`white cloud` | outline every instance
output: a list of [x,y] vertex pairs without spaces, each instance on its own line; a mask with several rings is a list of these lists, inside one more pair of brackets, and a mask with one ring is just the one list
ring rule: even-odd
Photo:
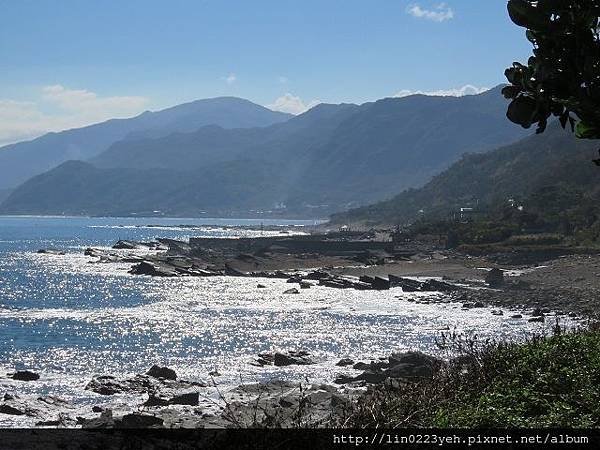
[[449,96],[458,97],[470,95],[475,95],[480,94],[490,89],[489,88],[483,87],[478,87],[471,85],[465,85],[465,86],[458,88],[442,90],[428,91],[423,91],[419,90],[415,91],[407,90],[402,90],[396,93],[393,97],[404,97],[417,94],[431,96]]
[[265,106],[271,110],[289,113],[296,115],[300,114],[310,109],[320,103],[322,103],[318,100],[313,100],[306,104],[299,96],[295,96],[291,93],[287,93],[279,97],[271,104]]
[[131,117],[142,112],[147,104],[148,98],[133,96],[120,96],[102,97],[93,92],[85,90],[72,90],[59,85],[53,85],[42,88],[39,98],[35,101],[19,101],[8,99],[0,99],[0,146],[24,140],[31,139],[51,131],[57,131],[84,126],[113,118]]
[[419,4],[415,4],[409,5],[406,12],[414,17],[425,19],[440,23],[454,18],[454,13],[452,9],[445,3],[441,3],[434,6],[433,9],[428,9],[422,8]]
[[237,80],[237,76],[233,73],[231,73],[226,77],[221,78],[228,84],[230,85],[236,82]]
[[67,89],[60,85],[52,85],[43,88],[43,99],[54,104],[67,111],[83,114],[114,116],[126,116],[139,111],[147,104],[148,100],[144,97],[128,96],[99,97],[96,93],[85,90],[75,90]]

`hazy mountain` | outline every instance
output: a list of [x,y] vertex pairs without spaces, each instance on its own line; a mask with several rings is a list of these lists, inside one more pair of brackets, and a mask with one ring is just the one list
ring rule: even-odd
[[0,148],[0,189],[12,188],[33,176],[48,170],[68,160],[85,160],[93,157],[105,150],[112,144],[123,139],[134,139],[144,137],[159,137],[175,132],[190,132],[207,125],[216,125],[227,128],[261,127],[288,120],[292,115],[275,112],[246,100],[230,97],[221,97],[196,101],[155,112],[146,112],[129,119],[115,119],[81,128],[54,133],[49,133],[34,140],[8,145]]
[[[28,214],[35,210],[37,214],[98,215],[109,214],[115,216],[135,214],[152,215],[159,212],[171,216],[197,216],[208,210],[225,214],[229,210],[249,210],[276,201],[276,187],[280,183],[270,167],[253,165],[254,170],[248,171],[248,161],[240,160],[235,162],[218,164],[212,168],[195,171],[182,171],[159,169],[147,169],[143,170],[126,168],[112,169],[101,169],[80,161],[69,161],[48,172],[33,178],[13,192],[7,201],[4,212],[10,211],[14,214]],[[227,208],[223,208],[223,198],[227,198]]]
[[0,189],[0,204],[9,196],[12,191],[9,189]]
[[544,134],[531,136],[513,144],[485,154],[473,154],[467,155],[419,189],[408,190],[389,200],[335,215],[331,218],[334,223],[355,222],[388,223],[407,223],[419,216],[422,209],[427,216],[445,217],[448,213],[461,207],[478,205],[483,207],[512,198],[522,199],[550,187],[564,191],[576,190],[587,196],[597,196],[600,192],[600,169],[590,161],[597,157],[598,141],[577,140],[573,135],[554,124]]
[[[220,211],[243,206],[244,187],[253,200],[252,208],[270,209],[276,204],[285,203],[290,211],[307,215],[319,215],[386,198],[409,187],[420,186],[459,158],[465,152],[483,152],[520,139],[526,132],[505,119],[506,102],[497,88],[480,95],[460,98],[416,96],[388,99],[362,105],[320,105],[285,122],[258,129],[224,129],[216,126],[204,127],[190,133],[178,133],[156,138],[131,138],[115,143],[106,151],[89,161],[82,184],[66,200],[65,191],[71,191],[82,167],[70,163],[33,179],[16,189],[0,208],[3,213],[39,213],[52,214],[86,212],[92,214],[138,213],[142,211],[165,210],[163,205],[170,204],[169,213],[179,215],[218,207]],[[100,188],[103,179],[116,179],[120,176],[137,180],[146,177],[145,183],[122,180],[117,184],[136,198],[136,203],[127,203],[126,198]],[[208,175],[222,183],[235,183],[237,193],[234,197],[227,184],[219,184],[220,190],[198,191],[199,186],[190,180]],[[169,194],[174,191],[187,201],[169,203]],[[261,192],[256,186],[270,186],[269,191]],[[233,173],[239,174],[239,179],[233,180]]]

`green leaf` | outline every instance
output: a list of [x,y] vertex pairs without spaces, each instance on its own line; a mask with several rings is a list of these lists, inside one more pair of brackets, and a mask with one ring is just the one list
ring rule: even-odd
[[533,98],[524,96],[519,96],[512,101],[508,107],[507,116],[512,122],[519,124],[525,128],[529,128],[536,121],[537,115],[537,103]]
[[576,124],[575,130],[576,136],[581,139],[600,139],[600,129],[599,129],[593,125],[589,125],[581,121]]
[[509,15],[511,19],[516,25],[533,30],[542,30],[547,28],[549,24],[550,15],[544,12],[539,8],[533,6],[531,1],[523,0],[510,0],[507,6]]

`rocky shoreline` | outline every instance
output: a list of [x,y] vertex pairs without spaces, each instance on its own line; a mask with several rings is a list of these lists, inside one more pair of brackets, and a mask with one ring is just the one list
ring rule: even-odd
[[[461,303],[463,310],[493,306],[487,314],[504,315],[517,322],[551,322],[565,316],[570,320],[584,320],[590,315],[599,293],[600,256],[592,255],[569,255],[525,266],[500,266],[491,258],[467,256],[425,245],[395,246],[368,238],[361,240],[361,244],[328,243],[326,238],[308,239],[273,237],[241,240],[201,240],[202,244],[162,239],[152,242],[118,241],[112,249],[89,248],[84,251],[90,262],[99,264],[120,263],[130,264],[129,273],[136,276],[179,277],[235,277],[256,278],[256,289],[262,289],[269,278],[285,279],[291,286],[281,294],[300,295],[303,290],[319,286],[334,289],[379,290],[396,289],[400,292],[424,292],[432,295],[404,298],[417,303]],[[433,356],[411,351],[395,353],[363,362],[346,357],[336,362],[337,374],[328,384],[278,380],[241,384],[223,391],[216,380],[220,374],[213,372],[205,380],[181,380],[173,369],[153,365],[147,372],[126,377],[104,374],[92,375],[84,388],[97,396],[98,402],[82,412],[81,408],[55,396],[30,396],[4,392],[0,398],[0,414],[29,417],[40,427],[131,428],[178,428],[270,426],[330,426],[340,423],[356,400],[375,386],[396,386],[430,378],[450,362]],[[311,365],[318,362],[311,353],[301,350],[290,350],[285,352],[261,353],[250,363],[258,367],[270,366]],[[29,371],[19,371],[5,376],[16,383],[41,383],[40,374]],[[64,253],[59,249],[43,249],[38,253],[58,257]]]
[[[332,250],[328,235],[317,235],[315,239],[287,237],[238,239],[201,239],[201,245],[168,239],[159,239],[154,242],[119,241],[111,249],[87,248],[84,253],[98,263],[132,263],[129,274],[162,277],[208,277],[219,276],[257,278],[257,290],[265,286],[261,279],[284,279],[294,286],[283,293],[297,294],[316,285],[339,289],[382,290],[401,288],[403,292],[426,292],[445,293],[445,297],[469,307],[474,304],[529,311],[543,309],[574,317],[588,317],[596,311],[596,301],[600,293],[600,254],[581,254],[574,248],[572,254],[546,257],[529,264],[499,265],[495,254],[474,257],[420,243],[396,245],[378,241],[368,234],[359,249],[346,248],[338,235],[334,241],[342,243]],[[41,249],[40,253],[60,255],[63,251],[54,249]],[[311,252],[302,251],[304,239],[308,245],[304,244]]]
[[[333,384],[285,381],[276,379],[258,383],[242,384],[222,392],[212,378],[210,382],[181,380],[173,369],[154,365],[146,373],[128,377],[105,375],[93,376],[84,389],[98,395],[98,403],[82,409],[64,399],[54,396],[30,396],[4,393],[0,400],[0,414],[32,418],[36,427],[129,428],[212,428],[271,426],[291,427],[298,426],[331,426],[341,421],[350,411],[352,403],[374,386],[385,384],[392,386],[402,383],[411,383],[430,378],[447,363],[441,359],[418,352],[395,352],[387,357],[367,362],[355,362],[347,358],[340,360],[337,364],[341,372]],[[283,366],[301,364],[314,364],[309,353],[302,351],[291,351],[283,353],[262,354],[257,357],[264,363]],[[6,376],[24,383],[43,382],[38,374],[31,372],[18,372]],[[123,394],[136,399],[125,405],[121,400]],[[349,367],[361,373],[355,376],[347,374]]]

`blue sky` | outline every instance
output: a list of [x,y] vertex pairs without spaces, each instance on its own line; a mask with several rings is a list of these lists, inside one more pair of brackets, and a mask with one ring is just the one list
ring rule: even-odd
[[148,109],[158,109],[195,99],[225,95],[239,96],[271,107],[297,113],[317,102],[364,102],[410,92],[459,92],[467,84],[477,88],[491,87],[504,81],[503,70],[515,60],[526,60],[531,50],[522,30],[512,24],[506,15],[506,0],[449,0],[445,2],[424,0],[177,0],[163,1],[141,0],[60,0],[0,0],[0,144],[35,136],[47,131],[79,126],[112,117],[126,117]]

